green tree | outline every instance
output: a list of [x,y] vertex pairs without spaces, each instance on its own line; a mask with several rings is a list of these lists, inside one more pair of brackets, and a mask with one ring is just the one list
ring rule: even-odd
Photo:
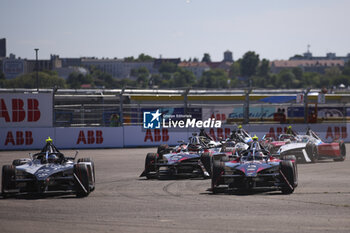
[[126,62],[134,62],[135,60],[133,56],[129,56],[131,57],[125,57],[124,60]]
[[[3,80],[3,84],[2,82],[3,87],[8,88],[37,88],[36,79],[36,73],[34,72],[32,73],[24,74],[17,77],[13,79],[7,80]],[[56,72],[48,72],[44,71],[42,72],[38,72],[39,84],[39,88],[54,88],[52,87],[66,88],[66,83],[64,79],[59,77]]]
[[202,60],[202,62],[211,62],[211,58],[209,54],[210,53],[204,53]]
[[174,87],[191,87],[196,82],[196,78],[194,74],[190,71],[185,69],[178,69],[178,70],[174,75]]
[[342,71],[337,67],[329,67],[331,68],[326,68],[325,71],[325,75],[329,77],[329,78],[333,78],[341,75],[342,73]]
[[169,62],[165,62],[167,63],[162,63],[159,69],[159,72],[162,73],[175,73],[177,70],[177,65],[173,63]]
[[344,75],[350,76],[350,60],[344,64],[344,68],[342,72],[343,76]]
[[138,57],[137,61],[142,62],[150,62],[154,61],[154,58],[148,55],[146,55],[143,53],[141,53]]
[[292,69],[293,74],[295,75],[296,79],[301,80],[302,80],[303,75],[303,71],[300,67],[296,67]]
[[250,77],[256,74],[258,65],[259,63],[259,55],[257,54],[255,54],[255,52],[250,51],[246,53],[245,53],[242,59],[240,66],[241,70],[241,74],[245,77]]
[[230,67],[229,76],[231,78],[239,77],[240,75],[240,61],[238,61],[234,62]]
[[0,80],[5,80],[5,76],[3,72],[0,71]]
[[304,72],[303,76],[301,82],[302,80],[302,85],[304,88],[307,87],[315,88],[316,87],[320,87],[320,77],[321,75],[317,73],[313,72]]
[[297,54],[292,57],[291,58],[301,59],[305,57],[301,56],[303,55]]
[[93,79],[91,75],[84,75],[80,73],[74,72],[70,74],[67,79],[67,84],[68,84],[70,88],[77,89],[81,88],[81,85],[84,84],[89,84],[93,85]]
[[279,73],[279,86],[283,88],[292,88],[293,86],[293,84],[296,78],[293,72],[287,69]]
[[262,60],[259,65],[258,68],[258,76],[262,77],[266,77],[268,74],[270,70],[269,64],[270,62],[266,59],[262,59]]
[[126,79],[117,80],[116,82],[116,86],[119,88],[131,88],[129,87],[133,88],[137,86],[137,84],[136,80],[133,80],[125,78]]
[[228,86],[228,76],[226,72],[220,69],[215,69],[211,70],[204,72],[198,83],[199,88],[200,87],[209,88],[227,88]]

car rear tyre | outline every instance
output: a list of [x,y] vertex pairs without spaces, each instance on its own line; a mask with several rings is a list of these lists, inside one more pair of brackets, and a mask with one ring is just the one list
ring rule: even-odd
[[339,158],[335,158],[334,161],[344,161],[346,157],[346,148],[344,142],[340,142],[339,145],[340,152],[340,156]]
[[207,152],[206,152],[202,154],[200,159],[205,169],[209,174],[211,176],[212,173],[211,168],[211,157],[209,153]]
[[295,172],[296,172],[296,168],[294,166],[292,161],[288,160],[283,160],[285,161],[281,161],[280,166],[280,173],[281,171],[280,178],[281,182],[283,185],[281,190],[283,194],[290,194],[294,192],[294,189],[297,185],[297,180]]
[[145,164],[145,172],[147,179],[150,179],[154,177],[154,176],[149,173],[151,172],[156,172],[156,168],[155,164],[157,161],[157,154],[155,153],[149,153],[146,155]]
[[89,158],[80,158],[79,160],[78,158],[78,163],[87,162],[87,163],[91,163],[91,172],[90,169],[88,169],[90,181],[90,187],[92,192],[95,188],[95,169],[93,160]]
[[4,165],[2,168],[2,188],[1,186],[2,196],[5,198],[9,196],[9,194],[5,191],[16,189],[16,180],[15,182],[16,177],[15,166],[13,165]]
[[318,153],[317,146],[315,144],[309,143],[306,146],[306,150],[307,154],[310,159],[312,163],[316,163],[318,160]]
[[75,176],[74,182],[75,180],[76,196],[79,197],[85,197],[89,195],[91,191],[90,186],[89,172],[86,164],[79,164],[79,163],[74,165],[74,178]]
[[218,186],[220,185],[221,181],[221,176],[224,171],[224,162],[213,160],[212,175],[211,185],[212,193],[216,194],[217,193],[219,192]]

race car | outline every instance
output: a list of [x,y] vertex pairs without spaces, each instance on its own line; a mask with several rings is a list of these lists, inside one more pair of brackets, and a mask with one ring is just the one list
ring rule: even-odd
[[346,157],[346,149],[345,145],[343,141],[329,143],[323,142],[320,138],[315,132],[308,128],[306,135],[297,135],[296,140],[292,143],[287,144],[280,147],[277,152],[280,156],[295,155],[298,161],[299,162],[314,163],[321,159],[332,159],[335,161],[344,161]]
[[203,165],[210,175],[212,174],[212,164],[214,160],[226,160],[239,157],[240,153],[248,149],[249,145],[244,142],[244,140],[236,140],[229,138],[227,140],[221,141],[221,146],[217,147],[214,149],[205,150],[203,154],[201,156],[201,161]]
[[4,165],[2,168],[2,196],[6,198],[7,197],[19,194],[25,194],[68,193],[75,193],[77,197],[87,197],[95,188],[95,173],[94,164],[92,160],[88,158],[80,158],[76,163],[75,160],[78,153],[77,151],[74,157],[66,157],[54,146],[50,137],[46,140],[46,144],[40,152],[33,155],[30,154],[30,158],[19,159],[15,159],[11,165]]
[[264,135],[264,136],[261,141],[261,144],[273,154],[277,152],[280,147],[286,144],[287,144],[298,141],[297,140],[297,136],[290,134],[280,134],[276,140],[272,137],[267,136],[269,135]]
[[205,168],[200,160],[201,156],[205,150],[208,150],[208,145],[202,136],[197,136],[197,134],[193,134],[193,136],[189,138],[189,142],[179,141],[180,144],[173,148],[166,145],[160,145],[157,150],[157,153],[147,153],[145,160],[145,168],[140,177],[146,176],[149,179],[153,178],[176,177],[182,176],[183,177],[209,177],[209,174]]
[[230,140],[233,140],[237,142],[242,142],[248,144],[252,142],[253,140],[251,136],[248,132],[243,129],[241,125],[239,125],[237,131],[235,128],[232,132],[230,136]]
[[213,193],[217,193],[221,191],[231,190],[234,191],[243,191],[261,190],[265,191],[270,190],[279,190],[284,194],[289,194],[293,193],[298,184],[297,167],[295,157],[291,156],[285,157],[285,161],[272,156],[256,142],[253,142],[247,151],[243,152],[241,156],[231,161],[214,161],[213,163],[211,183],[211,189]]

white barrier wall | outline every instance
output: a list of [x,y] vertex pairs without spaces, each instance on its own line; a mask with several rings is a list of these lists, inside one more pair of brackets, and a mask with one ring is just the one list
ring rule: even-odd
[[[126,147],[149,146],[156,146],[163,144],[176,145],[179,140],[187,141],[193,132],[199,133],[198,129],[185,130],[157,129],[150,129],[146,130],[139,126],[127,126],[123,127],[102,127],[80,128],[4,128],[0,128],[0,150],[40,149],[45,145],[45,140],[49,135],[54,141],[55,145],[59,148],[69,148],[73,149],[84,148],[111,148]],[[330,142],[336,140],[342,140],[346,142],[350,142],[349,124],[341,124],[334,123],[332,124],[313,124],[309,125],[303,124],[292,125],[292,128],[303,135],[309,126],[313,130],[326,142]],[[277,136],[282,133],[287,129],[288,125],[274,125],[250,124],[242,127],[252,135],[256,134],[260,138],[268,133],[272,136]],[[219,138],[228,138],[232,130],[238,126],[224,125],[222,128],[212,129],[205,130],[217,140]]]
[[38,149],[43,147],[45,143],[45,139],[49,136],[54,139],[55,137],[55,128],[0,128],[0,150],[8,150],[31,149]]
[[95,128],[16,128],[1,128],[0,135],[0,150],[38,149],[41,149],[45,144],[45,140],[47,137],[51,137],[58,148],[67,148],[71,149],[80,148],[106,148],[123,147],[124,143],[123,131],[123,127],[115,127],[111,128],[105,127],[97,127]]
[[123,147],[124,144],[123,129],[122,127],[95,127],[91,128],[55,128],[55,137],[54,144],[59,148],[104,148]]
[[13,93],[2,93],[0,96],[0,128],[5,127],[52,127],[53,117],[53,111],[52,113],[53,105],[53,98],[52,93],[29,94]]
[[142,126],[124,126],[124,147],[147,146],[157,146],[161,144],[176,145],[179,140],[183,140],[187,141],[189,136],[187,130],[175,131],[171,131],[168,129],[162,128],[164,129],[143,129]]

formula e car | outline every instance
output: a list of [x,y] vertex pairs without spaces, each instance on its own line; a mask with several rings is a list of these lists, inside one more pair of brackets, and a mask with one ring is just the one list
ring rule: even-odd
[[244,140],[240,140],[228,138],[227,140],[221,141],[221,145],[218,147],[214,149],[205,150],[203,154],[201,156],[201,161],[206,170],[211,175],[212,173],[213,160],[227,160],[236,158],[240,156],[241,152],[247,150],[249,146],[250,145],[246,144]]
[[297,175],[297,167],[295,157],[291,156],[285,157],[285,161],[272,156],[256,142],[253,142],[248,150],[242,153],[240,157],[230,161],[214,161],[212,171],[212,182],[211,189],[214,194],[224,190],[240,191],[263,190],[280,190],[282,193],[287,194],[293,193],[298,184]]
[[[176,177],[182,176],[183,177],[209,177],[209,174],[203,165],[200,159],[204,151],[209,149],[209,144],[207,140],[202,136],[197,136],[197,134],[193,134],[193,136],[189,138],[189,142],[179,141],[179,145],[173,148],[166,145],[160,145],[157,150],[157,153],[147,153],[145,161],[145,168],[140,177],[146,176],[149,179],[153,178]],[[212,150],[216,147],[211,147]],[[212,146],[216,145],[215,142]]]
[[267,136],[269,135],[264,135],[263,139],[262,137],[261,144],[272,154],[273,154],[277,153],[278,149],[282,146],[286,144],[287,144],[298,141],[297,136],[290,134],[282,134],[278,136],[277,140],[276,140],[272,137]]
[[236,130],[234,129],[231,134],[229,139],[237,142],[241,142],[243,143],[250,144],[253,140],[250,134],[241,127],[243,126],[238,126],[238,129]]
[[317,134],[313,131],[310,128],[305,135],[297,135],[295,142],[291,143],[281,146],[277,152],[281,157],[288,155],[295,155],[298,161],[310,163],[314,163],[321,159],[332,159],[335,161],[344,161],[346,157],[346,149],[345,145],[343,141],[329,143],[323,142]]
[[78,153],[77,151],[74,157],[66,157],[52,144],[52,140],[48,139],[46,144],[42,151],[33,155],[30,154],[30,158],[21,159],[17,159],[13,161],[12,165],[4,165],[2,168],[2,186],[1,188],[3,197],[8,197],[12,195],[33,193],[34,194],[57,193],[75,193],[77,197],[84,197],[89,195],[95,188],[95,171],[93,161],[88,158],[80,158],[76,163],[75,160]]

